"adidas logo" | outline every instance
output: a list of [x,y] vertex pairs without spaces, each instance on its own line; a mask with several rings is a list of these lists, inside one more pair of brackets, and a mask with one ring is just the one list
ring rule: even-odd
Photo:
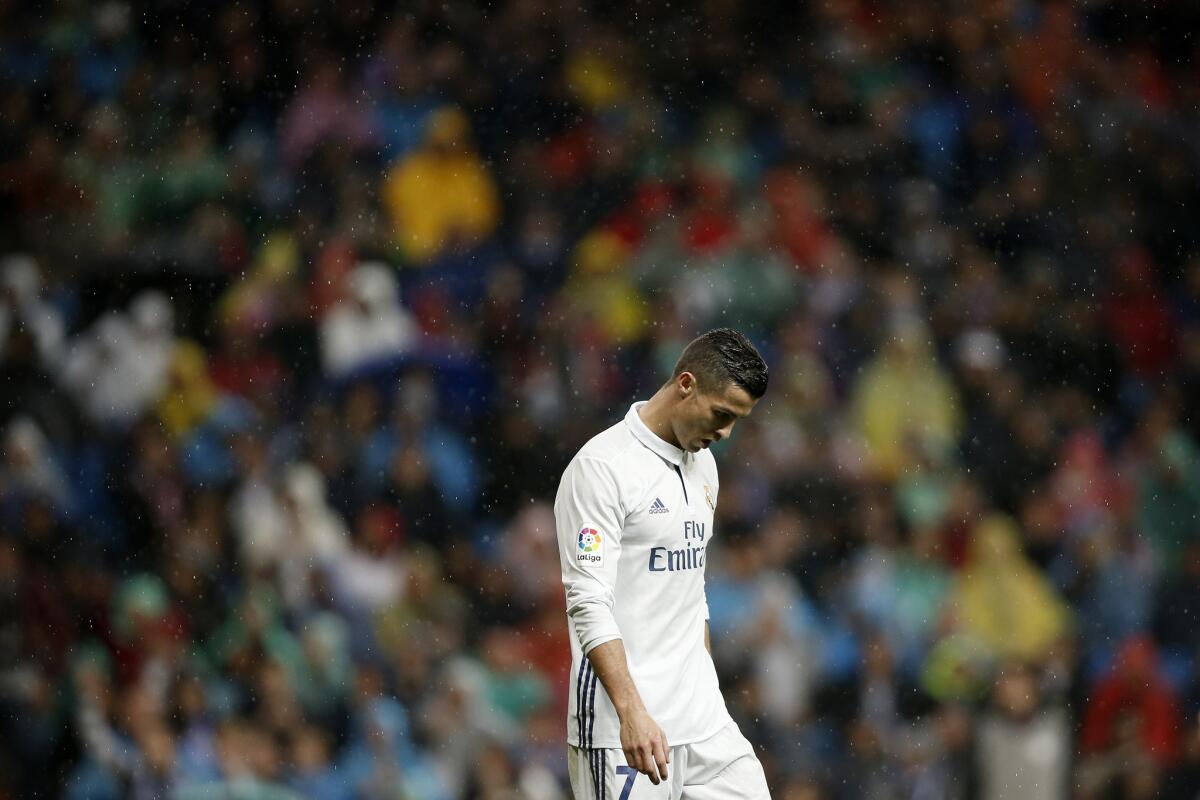
[[649,514],[656,514],[669,513],[669,510],[661,500],[662,499],[656,497],[654,502],[650,508]]

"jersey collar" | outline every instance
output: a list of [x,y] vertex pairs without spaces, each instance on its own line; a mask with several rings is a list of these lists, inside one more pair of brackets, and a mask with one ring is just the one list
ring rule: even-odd
[[625,418],[626,423],[635,437],[650,450],[675,465],[681,465],[683,461],[684,451],[660,438],[647,427],[638,414],[638,409],[648,401],[640,401],[634,403],[630,408]]

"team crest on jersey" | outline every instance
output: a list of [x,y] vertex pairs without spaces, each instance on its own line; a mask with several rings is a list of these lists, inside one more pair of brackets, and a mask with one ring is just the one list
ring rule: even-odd
[[715,511],[715,502],[710,486],[705,483],[704,488],[705,499],[711,510]]
[[604,536],[597,528],[585,525],[579,532],[577,538],[577,551],[576,558],[577,564],[601,565],[603,561],[604,547]]

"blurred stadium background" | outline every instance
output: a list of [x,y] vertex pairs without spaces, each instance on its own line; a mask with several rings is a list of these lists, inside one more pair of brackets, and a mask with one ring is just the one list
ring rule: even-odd
[[361,2],[0,2],[0,437],[0,797],[551,799],[566,797],[564,733],[568,649],[550,505],[559,472],[576,448],[656,387],[687,340],[713,325],[737,326],[759,343],[774,372],[766,402],[718,451],[724,485],[708,582],[716,656],[731,712],[760,751],[777,800],[1197,797],[1200,785],[1200,173],[1200,5],[1162,0],[919,2],[820,0],[792,4],[423,0],[386,9]]

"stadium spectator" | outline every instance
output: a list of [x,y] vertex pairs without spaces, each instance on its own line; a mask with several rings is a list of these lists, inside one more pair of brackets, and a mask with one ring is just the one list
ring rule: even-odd
[[499,220],[499,204],[495,183],[472,145],[469,119],[459,108],[448,107],[432,112],[427,118],[424,145],[406,154],[389,169],[381,188],[383,201],[390,215],[396,243],[406,258],[418,265],[427,264],[449,249],[473,247],[493,233]]
[[980,719],[975,757],[980,777],[980,797],[990,800],[1019,797],[1053,799],[1068,794],[1068,782],[1071,759],[1069,718],[1066,709],[1052,699],[1043,701],[1033,669],[1018,662],[1012,662],[1001,668],[992,691],[992,707]]
[[321,323],[322,354],[324,370],[331,377],[340,378],[384,361],[397,358],[413,347],[416,334],[414,321],[400,303],[395,278],[389,267],[378,263],[365,263],[357,266],[346,278],[347,296],[331,307]]

